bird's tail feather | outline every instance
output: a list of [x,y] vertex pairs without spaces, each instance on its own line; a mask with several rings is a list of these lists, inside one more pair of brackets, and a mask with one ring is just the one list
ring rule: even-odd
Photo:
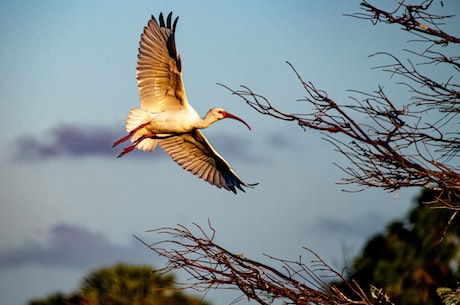
[[[158,140],[156,139],[147,138],[142,140],[141,140],[139,144],[138,143],[137,148],[144,151],[148,151],[150,152],[154,151],[158,143]],[[133,139],[135,139],[134,136]]]
[[127,132],[131,132],[137,128],[141,125],[145,124],[151,121],[151,117],[148,112],[145,111],[137,108],[131,108],[131,109],[128,115],[125,126]]
[[136,143],[134,142],[139,141],[137,148],[141,150],[146,151],[152,152],[156,148],[158,141],[157,139],[147,138],[141,139],[148,131],[144,128],[138,128],[150,122],[152,118],[149,113],[143,110],[136,108],[131,108],[127,118],[125,126],[127,131],[131,133],[131,132],[135,131],[131,138],[131,142]]

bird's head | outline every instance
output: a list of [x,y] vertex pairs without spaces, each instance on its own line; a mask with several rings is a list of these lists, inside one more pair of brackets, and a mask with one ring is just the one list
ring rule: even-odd
[[214,121],[220,120],[226,118],[228,118],[240,121],[241,122],[247,126],[250,131],[251,129],[251,127],[242,119],[232,114],[228,113],[225,109],[219,108],[213,108],[208,112],[207,116],[210,116],[216,120]]

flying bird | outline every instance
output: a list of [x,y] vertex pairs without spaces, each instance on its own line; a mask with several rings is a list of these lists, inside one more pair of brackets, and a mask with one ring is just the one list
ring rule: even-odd
[[132,145],[125,148],[117,157],[121,157],[136,148],[145,151],[153,152],[158,144],[177,163],[187,170],[213,185],[234,192],[238,189],[244,192],[243,187],[252,187],[258,184],[249,184],[244,182],[237,176],[228,163],[211,145],[200,130],[221,119],[228,118],[240,121],[251,130],[251,128],[245,121],[221,108],[211,108],[202,119],[188,102],[183,84],[181,59],[176,49],[175,38],[175,33],[178,17],[172,22],[172,11],[167,17],[166,22],[161,12],[159,16],[159,22],[152,16],[141,35],[136,74],[140,99],[140,108],[131,108],[127,118],[125,127],[129,134],[114,143],[113,148],[131,138]]

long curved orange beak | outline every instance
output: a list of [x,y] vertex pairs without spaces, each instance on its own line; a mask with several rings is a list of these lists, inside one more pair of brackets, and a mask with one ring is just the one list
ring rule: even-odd
[[242,119],[237,116],[234,115],[227,112],[225,112],[224,117],[225,118],[229,118],[240,121],[241,122],[247,126],[249,130],[252,130],[250,126]]

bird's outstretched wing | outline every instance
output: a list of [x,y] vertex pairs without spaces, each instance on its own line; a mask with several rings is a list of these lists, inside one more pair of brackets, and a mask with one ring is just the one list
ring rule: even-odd
[[163,150],[169,154],[172,158],[177,163],[200,178],[216,186],[236,193],[237,188],[244,192],[243,186],[248,187],[254,186],[257,184],[248,184],[242,181],[235,173],[230,166],[215,150],[207,140],[201,131],[197,129],[193,132],[160,140],[159,143]]
[[162,12],[159,16],[159,24],[153,15],[141,35],[137,66],[136,78],[137,76],[140,101],[140,109],[150,112],[159,112],[169,110],[177,110],[187,106],[187,100],[185,90],[183,85],[181,69],[181,60],[176,50],[175,39],[175,30],[178,19],[177,16],[172,23],[172,11],[165,21]]

